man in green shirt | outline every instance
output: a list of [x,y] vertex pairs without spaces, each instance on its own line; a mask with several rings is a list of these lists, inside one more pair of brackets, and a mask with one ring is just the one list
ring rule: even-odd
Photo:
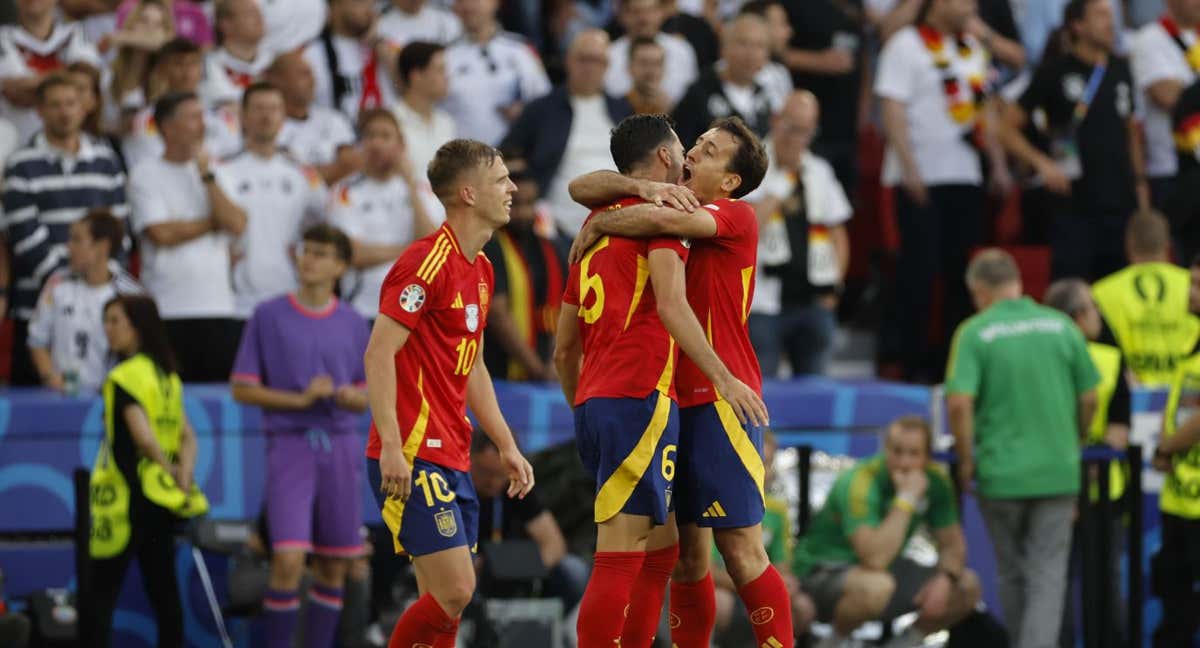
[[[975,574],[965,567],[966,545],[959,521],[953,486],[945,470],[931,463],[932,431],[926,420],[910,415],[891,422],[885,433],[882,454],[863,460],[839,476],[808,531],[796,548],[793,566],[804,590],[813,598],[819,620],[833,623],[834,633],[818,644],[818,648],[840,648],[852,645],[847,638],[859,626],[867,621],[891,618],[915,609],[920,613],[914,625],[886,646],[890,648],[918,646],[926,634],[954,625],[971,611],[980,598],[980,584]],[[940,555],[936,567],[923,566],[899,555],[920,524],[931,529]]]
[[979,313],[961,324],[954,336],[945,386],[950,427],[955,438],[960,484],[967,490],[976,478],[979,503],[995,550],[999,595],[1014,647],[1051,648],[1058,643],[1071,538],[1071,522],[1080,483],[1080,441],[1085,439],[1096,408],[1098,376],[1079,328],[1065,315],[1023,296],[1018,268],[1009,254],[993,248],[979,253],[968,266],[966,281]]

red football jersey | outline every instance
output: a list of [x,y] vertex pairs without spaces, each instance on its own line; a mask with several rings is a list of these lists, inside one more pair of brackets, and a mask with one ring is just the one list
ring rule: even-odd
[[[436,232],[412,243],[391,268],[381,288],[380,314],[390,317],[412,331],[407,341],[395,358],[397,385],[397,415],[406,457],[410,462],[414,456],[453,470],[467,471],[472,428],[465,415],[467,378],[478,356],[494,284],[493,266],[481,251],[472,262],[465,258],[451,229],[444,223]],[[377,429],[372,422],[366,455],[377,459],[382,449]]]
[[[687,266],[688,299],[714,350],[734,376],[761,394],[761,371],[749,337],[747,321],[754,290],[758,237],[758,228],[755,212],[750,204],[735,199],[721,199],[703,206],[717,222],[716,237],[693,242]],[[706,404],[719,399],[712,384],[688,357],[680,357],[676,380],[679,407],[685,407]]]
[[[575,400],[575,406],[595,397],[644,398],[656,390],[674,399],[673,379],[678,353],[673,341],[658,317],[652,285],[649,279],[648,256],[651,250],[663,248],[673,250],[686,262],[689,249],[677,238],[639,239],[605,236],[596,242],[578,264],[571,266],[563,299],[564,305],[578,306],[583,352],[583,363]],[[593,211],[589,219],[601,212],[644,202],[631,197],[609,207]]]

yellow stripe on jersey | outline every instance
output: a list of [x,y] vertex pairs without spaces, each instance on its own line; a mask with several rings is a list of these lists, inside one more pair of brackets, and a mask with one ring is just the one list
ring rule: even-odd
[[749,312],[750,282],[753,277],[755,266],[749,266],[741,269],[742,291],[741,316],[741,324],[746,324]]
[[647,258],[638,254],[637,259],[635,285],[633,294],[627,314],[623,329],[626,330],[631,323],[631,319],[642,298],[649,274]]
[[669,344],[667,361],[656,385],[656,390],[662,394],[669,394],[673,379],[675,354],[673,337],[668,336]]
[[429,415],[429,404],[423,393],[423,371],[418,370],[417,390],[421,403],[417,418],[403,446],[403,454],[407,462],[411,465],[420,448],[426,434]]
[[765,469],[762,458],[739,421],[731,406],[725,400],[717,400],[713,404],[720,419],[730,442],[743,465],[752,478],[765,505],[764,478]]
[[610,519],[621,511],[655,457],[657,447],[668,422],[671,400],[661,393],[657,397],[655,409],[650,421],[634,448],[611,475],[605,481],[597,493],[595,505],[595,523],[602,523]]
[[447,257],[452,248],[452,244],[446,235],[442,234],[437,240],[431,251],[427,256],[418,270],[417,276],[427,283],[431,283],[444,264]]

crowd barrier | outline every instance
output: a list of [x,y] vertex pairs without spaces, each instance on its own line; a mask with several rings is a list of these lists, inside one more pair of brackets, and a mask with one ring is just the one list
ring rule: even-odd
[[[70,534],[76,523],[72,478],[74,469],[92,465],[103,431],[100,398],[68,397],[42,390],[0,390],[0,567],[5,571],[7,596],[12,600],[49,587],[73,588],[77,586]],[[938,420],[938,407],[930,407],[936,393],[925,387],[874,381],[840,381],[814,378],[792,381],[768,382],[763,388],[773,427],[782,447],[805,446],[838,455],[865,456],[878,449],[878,428],[902,414],[922,414]],[[257,515],[262,502],[265,443],[259,411],[235,403],[224,385],[191,385],[186,388],[185,407],[197,433],[199,451],[195,477],[210,499],[212,518],[245,519]],[[555,385],[496,383],[501,407],[526,452],[532,453],[573,439],[571,412]],[[176,565],[184,595],[184,615],[190,644],[196,647],[216,645],[219,640],[188,546],[181,546]],[[123,636],[119,646],[153,646],[154,625],[134,566],[126,583],[114,625]],[[994,600],[990,549],[980,523],[971,517],[967,502],[964,515],[972,566],[982,575],[988,597]],[[1154,407],[1162,410],[1162,394],[1139,393],[1134,396],[1136,441],[1152,433]],[[1157,510],[1148,494],[1142,529],[1143,557],[1157,548]],[[236,622],[229,627],[236,646],[248,645],[248,625]],[[1150,628],[1158,617],[1155,601],[1149,601],[1142,617]],[[212,562],[216,590],[224,588],[221,559]],[[366,512],[375,510],[368,484],[362,484]],[[366,417],[361,427],[365,442]]]

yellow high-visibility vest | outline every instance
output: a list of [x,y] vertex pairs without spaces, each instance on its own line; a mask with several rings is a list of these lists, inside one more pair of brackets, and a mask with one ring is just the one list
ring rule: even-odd
[[[1088,440],[1090,444],[1104,443],[1109,421],[1109,409],[1119,381],[1123,378],[1120,374],[1121,360],[1121,353],[1119,349],[1110,345],[1093,342],[1088,342],[1089,354],[1100,376],[1100,381],[1097,387],[1097,408],[1090,426]],[[1126,481],[1125,468],[1121,462],[1113,461],[1109,463],[1110,481],[1110,500],[1119,500],[1124,491]],[[1094,483],[1089,495],[1093,501],[1097,498],[1097,487]]]
[[[1200,519],[1200,444],[1194,444],[1185,451],[1172,456],[1172,469],[1166,476],[1160,496],[1160,510],[1165,513],[1189,519]],[[1181,362],[1170,391],[1164,415],[1163,440],[1170,438],[1184,422],[1193,416],[1200,415],[1200,352]]]
[[1152,387],[1165,387],[1170,384],[1179,361],[1192,353],[1200,339],[1200,319],[1188,311],[1190,271],[1167,263],[1152,262],[1133,265],[1099,280],[1093,287],[1093,295],[1102,314],[1123,353],[1128,366],[1141,384]]

